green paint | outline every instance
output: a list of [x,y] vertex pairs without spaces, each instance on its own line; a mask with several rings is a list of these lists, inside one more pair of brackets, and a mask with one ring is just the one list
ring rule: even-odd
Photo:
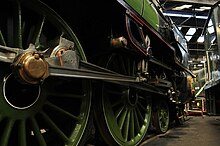
[[126,0],[124,1],[128,3],[126,4],[128,4],[141,16],[155,29],[158,30],[159,26],[159,18],[158,14],[152,3],[148,1],[150,0]]
[[149,1],[148,0],[144,0],[144,9],[142,17],[155,29],[158,30],[159,26],[159,19],[158,15],[159,16],[156,10],[153,6],[153,4],[150,5]]
[[143,6],[143,0],[125,0],[133,9],[141,15]]

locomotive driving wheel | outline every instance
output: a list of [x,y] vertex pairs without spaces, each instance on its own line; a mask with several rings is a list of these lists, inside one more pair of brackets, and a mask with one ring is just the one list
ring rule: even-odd
[[[76,146],[81,140],[87,124],[90,110],[91,99],[90,92],[91,90],[89,81],[81,79],[70,79],[63,77],[49,77],[39,84],[28,84],[20,82],[12,70],[10,61],[4,59],[6,52],[0,49],[0,68],[1,66],[0,75],[0,146]],[[33,44],[38,52],[40,50],[44,52],[53,48],[56,44],[57,40],[61,35],[66,38],[74,42],[74,48],[79,56],[80,59],[86,61],[83,51],[78,40],[70,28],[61,17],[45,4],[37,0],[10,0],[0,6],[1,15],[0,22],[0,44],[7,47],[19,48],[25,50],[31,44]],[[23,67],[29,74],[37,76],[36,72],[28,70],[32,63],[37,63],[40,65],[46,65],[43,59],[38,60],[39,56],[35,56],[35,57],[27,55],[24,62]],[[6,56],[9,57],[17,57],[11,52],[7,52],[13,56]],[[40,69],[37,73],[42,73]]]
[[160,100],[162,101],[159,101],[155,104],[157,104],[156,107],[156,111],[153,112],[153,124],[156,129],[156,132],[159,133],[163,133],[167,132],[167,131],[169,127],[169,120],[170,122],[169,115],[169,109],[168,102],[164,100]]
[[[101,134],[102,134],[105,141],[110,145],[121,145],[132,146],[137,145],[141,142],[145,135],[147,131],[149,125],[151,114],[151,97],[147,93],[140,90],[136,88],[110,83],[102,83],[101,99],[94,101],[98,104],[95,107],[95,112],[98,124],[97,124]],[[123,53],[119,54],[113,54],[109,59],[106,66],[109,69],[118,73],[131,76],[135,76],[137,72],[136,68],[137,66],[133,58],[125,55],[120,55]]]
[[184,107],[179,105],[176,109],[176,114],[175,121],[177,125],[182,125],[184,123],[185,117],[184,111]]

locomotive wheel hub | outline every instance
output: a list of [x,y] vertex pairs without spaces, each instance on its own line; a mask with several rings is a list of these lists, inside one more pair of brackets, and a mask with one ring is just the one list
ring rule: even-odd
[[129,105],[134,106],[137,104],[138,100],[138,96],[136,92],[131,89],[129,89],[128,91],[127,89],[127,93],[126,97],[127,95],[127,100]]
[[37,84],[43,81],[48,75],[48,65],[42,54],[31,51],[27,52],[26,52],[21,55],[20,55],[15,59],[15,63],[13,64],[15,73],[17,78],[20,78],[17,80],[32,84]]

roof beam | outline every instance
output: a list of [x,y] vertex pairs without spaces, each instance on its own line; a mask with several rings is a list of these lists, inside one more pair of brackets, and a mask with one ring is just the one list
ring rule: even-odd
[[220,0],[183,0],[185,1],[181,0],[161,0],[159,1],[170,2],[184,2],[191,3],[200,4],[209,5],[213,5]]

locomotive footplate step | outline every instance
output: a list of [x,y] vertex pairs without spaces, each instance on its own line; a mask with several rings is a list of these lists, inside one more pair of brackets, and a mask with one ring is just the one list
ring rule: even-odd
[[140,146],[198,146],[196,145],[203,146],[219,146],[220,123],[220,116],[194,116],[192,117],[187,117],[189,118],[183,125],[170,129],[167,133],[154,136],[154,137],[149,138],[143,142]]

